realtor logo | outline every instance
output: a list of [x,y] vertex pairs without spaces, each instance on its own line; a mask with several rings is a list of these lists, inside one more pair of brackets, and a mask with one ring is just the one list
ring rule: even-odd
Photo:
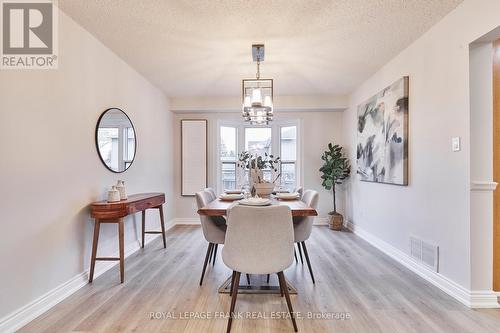
[[3,0],[1,2],[2,34],[1,32],[2,40],[1,45],[2,47],[0,69],[46,69],[57,68],[57,10],[53,0],[33,0],[29,1],[13,0]]

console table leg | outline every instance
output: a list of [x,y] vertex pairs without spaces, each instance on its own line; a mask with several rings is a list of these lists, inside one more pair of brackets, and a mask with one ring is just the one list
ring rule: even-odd
[[120,218],[118,222],[119,236],[119,247],[120,267],[120,273],[121,283],[125,282],[124,281],[124,219]]
[[145,226],[146,216],[146,212],[144,209],[142,212],[142,248],[144,248],[145,238]]
[[161,205],[157,208],[159,209],[160,219],[161,227],[162,231],[163,243],[165,249],[166,247],[166,242],[165,227],[164,218],[163,209],[163,205]]
[[95,219],[94,229],[93,242],[92,248],[91,263],[89,277],[89,282],[92,283],[93,279],[97,252],[98,242],[100,227],[100,223],[98,219]]

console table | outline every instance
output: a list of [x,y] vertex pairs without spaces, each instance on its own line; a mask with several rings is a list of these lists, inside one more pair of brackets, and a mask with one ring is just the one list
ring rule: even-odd
[[[120,273],[121,283],[124,283],[124,221],[126,216],[142,211],[142,248],[144,248],[144,242],[145,234],[162,234],[164,248],[166,248],[166,243],[165,228],[163,210],[163,205],[165,202],[165,193],[142,193],[128,196],[128,199],[117,202],[112,202],[102,201],[91,203],[91,217],[95,219],[90,271],[89,278],[90,284],[93,280],[94,270],[96,261],[120,261]],[[100,225],[103,223],[114,223],[118,224],[119,247],[119,257],[97,257],[97,253]],[[160,217],[161,231],[146,231],[145,226],[146,216],[145,211],[148,209],[158,209]]]

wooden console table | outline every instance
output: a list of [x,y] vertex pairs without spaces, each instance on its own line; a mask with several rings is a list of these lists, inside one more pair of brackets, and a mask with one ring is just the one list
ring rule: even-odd
[[[120,273],[121,283],[124,283],[124,218],[129,215],[142,211],[142,248],[144,248],[144,242],[145,234],[162,234],[164,248],[166,248],[166,243],[165,228],[163,210],[163,205],[165,202],[165,193],[143,193],[138,194],[130,195],[127,200],[110,203],[106,201],[95,202],[91,204],[91,217],[95,219],[94,231],[89,279],[90,284],[93,280],[94,270],[96,261],[120,261]],[[100,225],[102,223],[114,223],[118,224],[119,243],[119,257],[97,257],[97,253]],[[145,210],[154,208],[159,210],[161,231],[145,231]]]

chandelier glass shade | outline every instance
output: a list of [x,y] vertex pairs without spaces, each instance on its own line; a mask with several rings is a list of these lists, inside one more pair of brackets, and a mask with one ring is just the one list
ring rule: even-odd
[[249,122],[253,125],[267,125],[269,121],[273,120],[273,79],[244,79],[242,84],[243,108],[242,115],[245,121]]
[[249,122],[253,125],[266,125],[273,120],[273,79],[260,79],[260,62],[264,60],[264,44],[254,44],[252,47],[253,60],[257,63],[256,79],[246,79],[242,80],[242,115],[245,121]]

